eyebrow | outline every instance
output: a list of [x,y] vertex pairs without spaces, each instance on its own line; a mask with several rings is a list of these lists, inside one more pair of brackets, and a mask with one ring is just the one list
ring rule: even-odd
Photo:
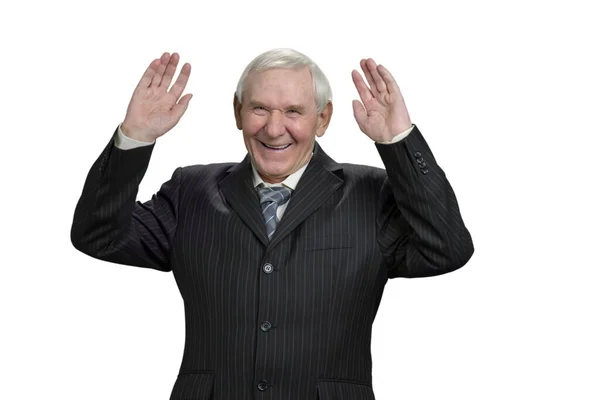
[[291,109],[299,111],[305,111],[305,107],[301,105],[291,105],[286,108],[287,110]]
[[[286,105],[285,110],[291,110],[291,109],[303,112],[306,110],[306,107],[298,104],[293,104],[288,106],[287,107]],[[268,107],[263,103],[261,101],[255,100],[249,100],[249,104],[250,108],[258,106],[264,107],[268,109],[270,109],[270,107]]]
[[248,102],[250,107],[261,106],[266,107],[262,102],[255,100],[249,100],[249,102]]

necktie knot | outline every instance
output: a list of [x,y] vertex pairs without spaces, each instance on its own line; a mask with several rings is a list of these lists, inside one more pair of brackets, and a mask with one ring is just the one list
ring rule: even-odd
[[263,187],[258,190],[260,202],[263,207],[273,202],[277,203],[277,207],[287,202],[290,198],[291,194],[291,190],[286,187]]
[[269,240],[270,240],[275,230],[278,220],[276,213],[279,206],[287,202],[291,196],[291,190],[286,187],[263,187],[258,190],[262,212],[264,219]]

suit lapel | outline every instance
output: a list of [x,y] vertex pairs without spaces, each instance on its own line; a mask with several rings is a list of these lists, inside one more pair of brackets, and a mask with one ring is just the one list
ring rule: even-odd
[[229,174],[219,182],[219,187],[223,195],[234,211],[242,220],[263,244],[265,247],[269,245],[269,241],[266,232],[265,226],[261,212],[258,198],[255,189],[253,188],[251,164],[249,155],[247,155],[241,163],[235,165],[229,170]]
[[246,156],[242,162],[231,167],[227,176],[219,182],[219,187],[223,195],[234,211],[263,244],[265,247],[272,248],[291,232],[305,219],[322,205],[343,183],[342,167],[329,157],[315,141],[313,156],[292,195],[283,217],[269,243],[257,195],[253,186],[250,156]]
[[341,166],[331,159],[315,141],[313,156],[302,176],[290,199],[284,214],[274,233],[268,246],[270,248],[276,246],[284,237],[290,233],[303,221],[311,214],[319,208],[343,183],[342,174],[336,172],[341,172]]

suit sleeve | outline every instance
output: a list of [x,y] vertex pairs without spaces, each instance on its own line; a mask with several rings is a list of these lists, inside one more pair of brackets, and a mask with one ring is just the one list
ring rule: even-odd
[[423,277],[439,275],[453,271],[465,265],[474,252],[471,236],[463,221],[455,194],[443,171],[437,163],[429,147],[417,127],[413,125],[413,129],[409,135],[399,142],[392,144],[375,144],[383,162],[387,173],[381,191],[378,224],[378,241],[388,266],[388,277]]
[[170,249],[177,223],[177,218],[180,174],[181,168],[177,168],[171,177],[150,200],[144,203],[136,201],[139,185],[147,169],[154,144],[129,150],[123,150],[114,146],[114,135],[88,173],[82,193],[75,209],[71,230],[71,241],[76,249],[94,258],[115,263],[166,271],[170,271]]

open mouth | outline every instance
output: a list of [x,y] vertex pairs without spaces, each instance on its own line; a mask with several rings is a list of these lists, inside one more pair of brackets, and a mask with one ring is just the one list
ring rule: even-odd
[[288,148],[291,144],[292,143],[284,144],[286,145],[277,146],[269,145],[262,142],[261,143],[262,145],[267,148],[273,150],[284,150]]

